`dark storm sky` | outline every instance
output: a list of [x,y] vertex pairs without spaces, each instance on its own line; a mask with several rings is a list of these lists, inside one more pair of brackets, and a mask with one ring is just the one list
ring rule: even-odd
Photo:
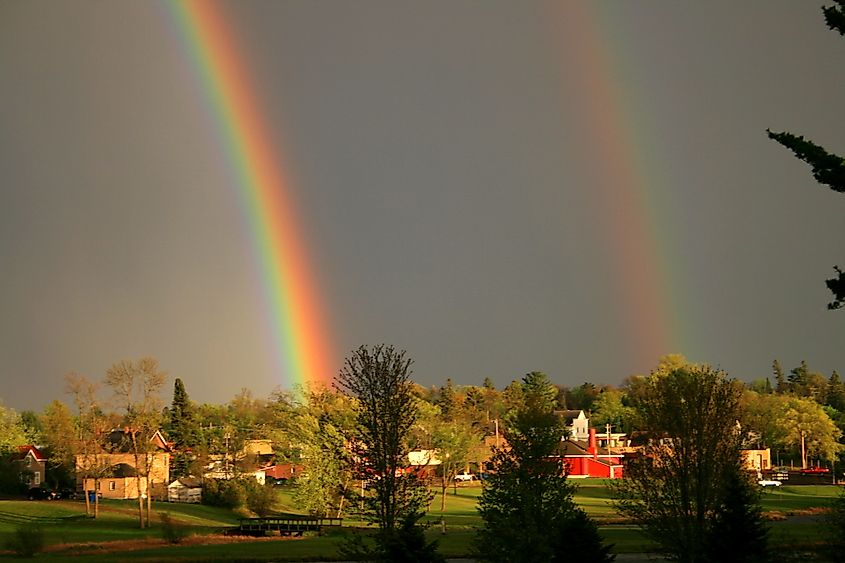
[[[822,281],[845,263],[845,197],[815,184],[805,166],[765,136],[765,128],[798,132],[841,154],[845,151],[845,40],[824,26],[819,3],[769,0],[753,2],[378,2],[244,1],[223,4],[288,176],[329,319],[335,366],[358,344],[387,342],[409,351],[420,384],[479,384],[489,375],[500,387],[532,370],[546,371],[557,384],[620,383],[628,374],[648,372],[661,354],[678,352],[747,380],[768,375],[776,357],[789,369],[804,360],[821,372],[844,368],[845,313],[825,311],[829,295]],[[244,386],[261,396],[290,380],[276,369],[252,239],[222,155],[222,144],[167,9],[155,2],[0,1],[0,400],[16,409],[37,408],[62,395],[62,376],[73,369],[97,379],[116,360],[152,355],[200,401],[226,401]],[[652,269],[660,301],[651,313],[628,287],[607,198],[624,189],[639,189],[650,202],[636,213],[640,228],[620,232],[647,244],[652,261],[632,266]],[[606,182],[620,155],[635,159],[638,188]],[[589,76],[604,78],[613,107],[601,107]],[[671,321],[662,340],[648,336],[655,319]],[[619,151],[609,151],[598,133],[610,135]]]

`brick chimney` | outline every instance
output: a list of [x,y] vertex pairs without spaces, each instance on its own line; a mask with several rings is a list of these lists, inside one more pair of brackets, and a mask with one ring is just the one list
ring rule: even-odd
[[597,447],[596,430],[593,428],[589,428],[589,442],[588,453],[592,454],[594,459],[597,459],[597,453],[598,455]]

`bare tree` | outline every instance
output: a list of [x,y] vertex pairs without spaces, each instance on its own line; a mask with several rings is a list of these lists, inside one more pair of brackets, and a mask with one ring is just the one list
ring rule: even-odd
[[76,471],[81,474],[87,514],[92,515],[88,484],[93,483],[94,500],[93,515],[96,519],[99,512],[99,484],[101,479],[109,474],[111,467],[104,456],[105,452],[105,437],[107,433],[107,420],[103,415],[97,397],[97,385],[85,376],[74,372],[65,375],[66,392],[71,395],[77,411],[76,426],[76,434],[71,440],[73,452],[76,456]]
[[[435,544],[427,544],[417,523],[429,498],[429,491],[420,485],[415,477],[407,474],[408,434],[417,416],[410,366],[412,362],[401,352],[386,344],[371,347],[361,346],[347,359],[335,381],[337,387],[358,402],[356,437],[352,437],[356,454],[361,461],[361,477],[370,476],[374,495],[365,499],[365,518],[378,524],[377,545],[381,558],[390,560],[400,552],[419,561],[438,560]],[[416,546],[412,554],[407,551],[412,543]]]
[[[153,358],[143,358],[135,362],[126,360],[116,363],[106,371],[105,383],[112,389],[115,400],[124,411],[125,429],[124,436],[134,459],[139,506],[139,520],[141,529],[149,525],[150,521],[152,488],[151,477],[155,446],[152,441],[160,423],[162,403],[159,394],[166,381],[166,374],[160,370],[157,360]],[[144,497],[146,497],[146,515],[144,509]]]

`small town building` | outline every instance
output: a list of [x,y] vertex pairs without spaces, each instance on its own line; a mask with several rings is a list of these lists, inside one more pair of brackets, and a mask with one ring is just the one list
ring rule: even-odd
[[[120,499],[133,499],[150,494],[153,499],[164,500],[167,496],[167,486],[170,481],[169,476],[171,449],[159,430],[149,440],[149,452],[140,454],[137,460],[131,448],[130,434],[128,429],[111,430],[107,438],[105,448],[101,451],[76,455],[77,488],[86,491],[97,491],[103,498]],[[148,463],[149,473],[138,478],[138,463],[143,469]]]
[[569,437],[561,443],[562,453],[570,478],[579,478],[593,477],[614,479],[623,477],[623,461],[624,453],[615,450],[611,447],[601,447],[598,443],[596,429],[588,429],[588,441],[575,440]]
[[167,488],[168,493],[167,500],[170,502],[187,503],[201,503],[202,495],[202,480],[197,477],[189,476],[180,478],[169,484]]
[[567,430],[571,439],[578,441],[587,441],[589,438],[589,419],[583,410],[559,410],[554,413],[563,419]]
[[20,474],[21,482],[29,487],[39,487],[45,482],[47,458],[35,445],[22,445],[17,448],[17,453],[13,455],[14,462],[18,465]]

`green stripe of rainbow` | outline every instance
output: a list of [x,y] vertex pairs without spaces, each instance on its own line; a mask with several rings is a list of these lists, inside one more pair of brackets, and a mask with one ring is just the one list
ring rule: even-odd
[[177,27],[208,100],[244,203],[258,254],[275,337],[279,345],[278,360],[288,384],[293,385],[330,381],[333,374],[329,370],[331,348],[308,258],[289,193],[289,187],[280,164],[280,155],[265,127],[245,62],[237,48],[237,44],[215,2],[200,0],[170,0],[166,5]]

